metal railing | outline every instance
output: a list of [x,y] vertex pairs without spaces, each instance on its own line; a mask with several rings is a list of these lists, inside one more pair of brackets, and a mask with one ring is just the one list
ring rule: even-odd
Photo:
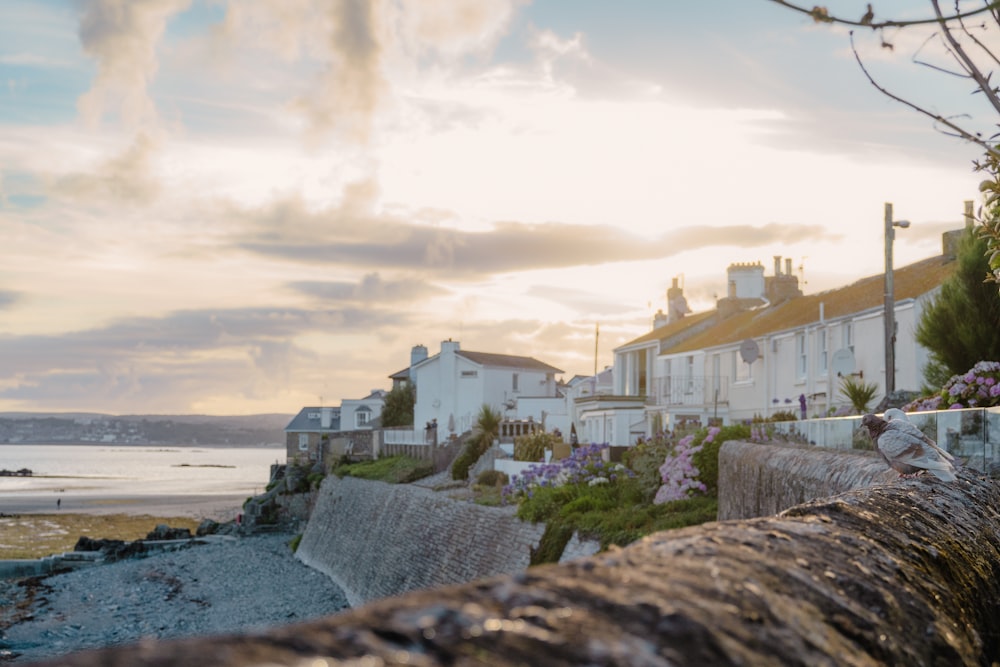
[[676,405],[693,406],[702,406],[728,402],[728,376],[681,376],[673,377],[657,378],[654,384],[652,399],[656,406],[672,406]]

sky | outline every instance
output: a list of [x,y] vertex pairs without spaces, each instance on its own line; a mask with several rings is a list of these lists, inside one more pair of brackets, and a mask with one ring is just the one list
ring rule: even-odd
[[[296,413],[302,406],[333,405],[392,385],[388,376],[408,366],[411,346],[423,343],[433,355],[448,338],[469,350],[531,356],[563,370],[565,379],[613,364],[613,349],[648,331],[673,279],[678,279],[694,312],[710,309],[726,289],[726,266],[759,261],[772,276],[774,255],[790,258],[806,294],[832,289],[884,270],[883,204],[913,224],[895,236],[896,266],[939,254],[941,232],[961,226],[964,200],[979,200],[973,162],[982,151],[936,131],[931,121],[885,97],[868,82],[855,61],[848,28],[821,24],[767,0],[368,0],[4,0],[0,5],[0,411],[92,411],[119,414],[207,414]],[[880,84],[970,124],[995,122],[964,82],[913,62],[944,63],[927,30],[855,31],[857,49]],[[926,17],[928,2],[889,0],[875,4],[876,18]],[[861,17],[865,3],[829,0],[830,12]]]

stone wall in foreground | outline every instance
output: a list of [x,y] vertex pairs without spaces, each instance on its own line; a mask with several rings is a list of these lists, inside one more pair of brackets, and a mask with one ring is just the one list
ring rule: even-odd
[[456,586],[412,592],[317,621],[258,634],[151,643],[61,658],[55,663],[68,667],[182,665],[351,665],[368,664],[437,666],[450,665],[785,665],[990,665],[1000,660],[1000,485],[976,472],[962,469],[956,482],[944,483],[931,476],[898,480],[803,504],[774,517],[717,522],[653,535],[629,546],[590,557]]
[[[530,564],[530,549],[537,546],[544,529],[543,524],[528,524],[517,519],[512,508],[487,507],[449,498],[446,493],[412,485],[394,485],[351,478],[329,477],[324,483],[296,554],[304,563],[326,574],[344,591],[351,606],[417,589],[461,583],[499,574],[511,574],[525,570]],[[596,543],[574,540],[568,545],[564,559],[593,554],[597,549]]]

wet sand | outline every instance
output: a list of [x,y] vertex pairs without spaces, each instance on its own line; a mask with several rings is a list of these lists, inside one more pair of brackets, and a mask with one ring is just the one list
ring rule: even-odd
[[236,518],[247,495],[166,495],[162,496],[110,495],[97,495],[64,493],[48,495],[28,494],[0,494],[0,514],[50,514],[59,512],[101,515],[119,514],[173,517],[209,518],[218,521],[226,521]]

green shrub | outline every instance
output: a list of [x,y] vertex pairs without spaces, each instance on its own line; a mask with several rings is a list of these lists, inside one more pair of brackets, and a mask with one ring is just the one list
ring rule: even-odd
[[483,486],[487,486],[491,487],[496,486],[501,486],[509,483],[509,478],[507,474],[501,471],[495,470],[486,470],[481,472],[477,478],[476,483]]
[[561,438],[553,434],[540,431],[515,438],[514,447],[514,460],[525,462],[539,462],[544,461],[544,455],[546,450],[552,448],[554,444],[562,442]]
[[866,383],[860,379],[856,379],[852,376],[848,375],[841,378],[841,385],[838,392],[846,398],[847,398],[856,414],[866,414],[869,410],[869,406],[879,391],[879,385],[875,383]]
[[431,475],[434,471],[432,462],[413,458],[407,456],[400,455],[369,461],[365,461],[347,464],[340,463],[333,471],[339,477],[351,476],[371,480],[381,481],[389,483],[408,483]]
[[293,554],[296,552],[300,544],[302,537],[302,533],[295,535],[289,543],[289,546]]
[[463,481],[467,479],[469,474],[469,470],[478,460],[486,450],[488,446],[485,442],[485,437],[474,435],[467,440],[462,450],[452,463],[452,479]]
[[769,421],[773,422],[796,421],[798,419],[795,412],[788,410],[774,412],[769,416]]
[[659,469],[663,464],[667,456],[673,453],[676,443],[668,434],[658,433],[657,435],[640,443],[626,451],[624,457],[624,463],[635,473],[637,482],[649,498],[653,497],[662,483],[661,474]]
[[529,547],[530,558],[529,565],[535,565],[558,562],[566,546],[571,539],[574,531],[571,527],[554,523],[547,524],[537,548]]
[[718,455],[721,445],[728,440],[747,440],[750,436],[750,425],[739,424],[721,427],[720,431],[709,442],[705,442],[708,430],[704,429],[695,435],[694,444],[703,443],[702,449],[693,455],[692,462],[699,471],[698,479],[707,486],[706,495],[718,497]]

